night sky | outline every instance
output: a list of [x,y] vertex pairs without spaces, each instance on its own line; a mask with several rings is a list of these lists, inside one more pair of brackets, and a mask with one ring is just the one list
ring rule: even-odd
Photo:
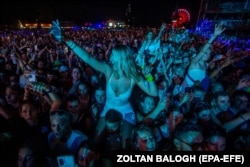
[[92,0],[88,1],[84,0],[73,0],[69,1],[65,0],[45,0],[41,2],[31,1],[23,1],[5,0],[1,0],[0,5],[0,24],[7,24],[16,22],[17,19],[24,20],[32,21],[37,20],[46,21],[50,21],[58,18],[60,20],[68,20],[73,21],[77,23],[103,21],[111,19],[125,20],[125,12],[129,3],[132,5],[132,15],[136,24],[140,26],[153,26],[151,25],[159,26],[163,22],[167,22],[167,23],[171,21],[171,15],[177,7],[186,9],[190,12],[191,16],[191,22],[195,24],[198,13],[199,6],[200,4],[200,0],[118,0]]

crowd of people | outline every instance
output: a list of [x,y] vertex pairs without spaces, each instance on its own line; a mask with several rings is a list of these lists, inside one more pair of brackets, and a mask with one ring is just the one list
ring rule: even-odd
[[206,35],[183,29],[178,32],[174,29],[168,30],[164,22],[160,28],[141,28],[81,30],[60,28],[60,21],[52,21],[52,29],[28,29],[8,30],[0,32],[0,121],[0,156],[7,166],[46,167],[62,166],[68,163],[75,164],[79,167],[107,167],[112,166],[112,161],[115,151],[233,151],[250,149],[250,111],[249,107],[250,79],[249,67],[250,47],[250,40],[226,35],[224,26],[219,24],[214,26],[214,32]]

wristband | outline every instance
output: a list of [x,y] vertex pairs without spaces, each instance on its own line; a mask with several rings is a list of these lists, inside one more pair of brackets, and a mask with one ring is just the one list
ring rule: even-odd
[[74,43],[70,44],[72,45],[69,45],[72,50],[76,48],[74,47],[78,46]]
[[65,43],[73,50],[78,46],[72,41],[68,41],[71,43]]
[[77,46],[75,43],[74,46],[70,49],[74,50]]
[[149,75],[146,75],[145,77],[148,82],[149,82],[153,81],[153,77],[150,73]]

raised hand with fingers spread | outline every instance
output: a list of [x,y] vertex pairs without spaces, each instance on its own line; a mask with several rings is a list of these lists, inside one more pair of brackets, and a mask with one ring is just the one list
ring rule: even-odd
[[57,19],[56,21],[52,21],[52,26],[50,30],[50,34],[52,34],[58,42],[62,42],[64,37],[63,37],[59,21]]

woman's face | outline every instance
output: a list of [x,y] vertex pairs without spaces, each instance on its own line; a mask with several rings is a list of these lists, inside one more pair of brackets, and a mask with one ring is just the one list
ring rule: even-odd
[[39,112],[37,108],[34,106],[30,104],[23,104],[21,108],[20,115],[30,126],[35,125],[38,121],[38,116]]
[[155,107],[155,103],[153,97],[151,97],[147,96],[141,104],[142,108],[142,111],[146,114],[150,113],[154,108]]
[[72,76],[73,80],[79,80],[81,75],[80,70],[78,68],[74,68],[72,71]]
[[95,98],[97,102],[97,103],[102,104],[106,103],[105,102],[106,97],[105,92],[104,90],[96,90],[95,93]]

